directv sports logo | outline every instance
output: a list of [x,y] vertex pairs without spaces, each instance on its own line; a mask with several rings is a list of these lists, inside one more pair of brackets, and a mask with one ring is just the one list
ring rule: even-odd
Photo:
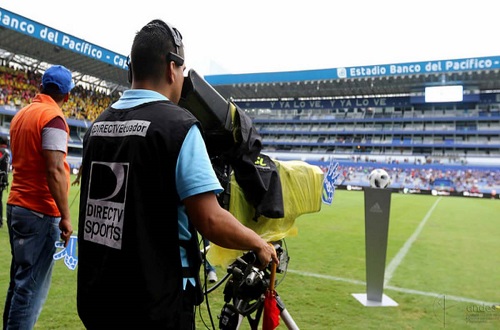
[[121,249],[123,234],[125,204],[127,189],[129,167],[129,163],[97,162],[91,163],[89,190],[86,207],[84,229],[84,240],[108,246],[117,249]]

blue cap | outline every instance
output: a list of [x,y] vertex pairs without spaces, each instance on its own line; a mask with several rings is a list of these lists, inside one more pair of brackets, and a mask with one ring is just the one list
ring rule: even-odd
[[52,90],[51,87],[47,88],[47,85],[52,84],[56,87],[60,94],[66,94],[70,92],[75,86],[73,81],[71,72],[63,66],[59,65],[54,65],[45,71],[42,77],[42,85],[44,89]]

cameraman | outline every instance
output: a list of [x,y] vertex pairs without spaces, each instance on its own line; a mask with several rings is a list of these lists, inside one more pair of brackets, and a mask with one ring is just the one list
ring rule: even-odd
[[131,89],[124,92],[121,98],[96,119],[85,135],[82,168],[78,242],[79,259],[77,293],[78,313],[87,329],[113,328],[158,329],[194,329],[194,306],[199,305],[203,299],[199,277],[201,260],[197,232],[212,242],[226,248],[255,251],[263,267],[272,261],[279,263],[274,248],[218,204],[217,195],[222,189],[212,167],[200,130],[200,124],[190,112],[178,106],[184,81],[184,50],[180,33],[162,20],[152,20],[136,34],[133,42],[129,67]]

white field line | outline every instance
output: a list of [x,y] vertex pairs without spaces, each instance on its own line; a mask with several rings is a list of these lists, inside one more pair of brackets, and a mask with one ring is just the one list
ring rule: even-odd
[[[403,288],[393,287],[395,286],[384,286],[385,289],[411,294],[432,297],[441,298],[445,297],[447,301],[448,300],[460,302],[464,302],[488,306],[499,305],[499,302],[493,302],[483,301],[475,299],[457,296],[416,290]],[[362,285],[366,286],[366,282],[361,281],[357,280],[349,279],[333,276],[317,274],[308,272],[299,271],[288,269],[287,272],[297,274],[303,276],[319,278],[329,280],[349,283],[351,284]]]
[[439,197],[427,213],[418,226],[413,234],[412,234],[386,268],[384,278],[384,286],[388,284],[392,277],[396,269],[401,263],[410,249],[412,245],[416,240],[423,229],[423,228],[433,212],[437,205],[443,197]]

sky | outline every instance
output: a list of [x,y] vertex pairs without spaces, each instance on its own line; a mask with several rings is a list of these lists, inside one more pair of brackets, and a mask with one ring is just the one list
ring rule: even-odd
[[500,1],[478,0],[465,2],[456,0],[377,0],[264,0],[241,1],[235,0],[179,0],[175,1],[143,0],[135,2],[108,0],[62,1],[0,0],[0,7],[35,21],[123,55],[128,55],[135,33],[151,20],[159,18],[176,27],[183,36],[187,67],[195,69],[200,75],[291,71],[325,69],[345,67],[491,56],[500,56],[499,17]]

